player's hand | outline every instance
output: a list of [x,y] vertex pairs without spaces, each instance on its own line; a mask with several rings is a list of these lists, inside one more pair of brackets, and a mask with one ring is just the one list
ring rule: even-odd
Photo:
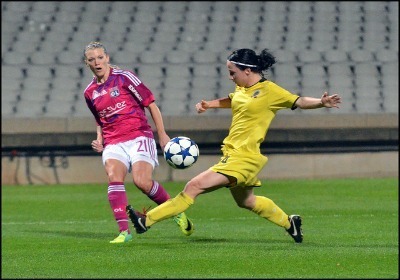
[[99,153],[103,151],[104,147],[103,149],[103,144],[98,140],[93,140],[91,143],[92,149],[97,152],[99,152]]
[[196,104],[196,110],[198,113],[202,113],[206,111],[209,107],[209,103],[207,101],[203,100],[202,101]]
[[337,94],[335,94],[331,95],[330,97],[326,91],[322,96],[321,98],[321,102],[324,107],[329,108],[336,107],[334,108],[339,108],[338,104],[342,103],[341,102],[341,97]]
[[162,150],[163,151],[166,145],[170,140],[170,137],[165,133],[161,133],[163,134],[159,134],[159,143]]

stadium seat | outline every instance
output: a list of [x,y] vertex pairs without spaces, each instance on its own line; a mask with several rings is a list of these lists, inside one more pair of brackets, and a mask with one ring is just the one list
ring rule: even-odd
[[37,27],[45,29],[47,25],[52,23],[55,19],[55,13],[46,11],[33,9],[30,13],[29,11],[28,17],[29,21],[33,24],[34,23],[38,24]]
[[149,64],[157,64],[164,63],[165,61],[165,53],[160,52],[156,52],[148,50],[145,50],[141,52],[138,59],[140,63]]
[[143,84],[151,90],[157,99],[160,97],[160,91],[163,89],[164,85],[164,79],[159,78],[152,76],[143,76],[139,77]]
[[[160,23],[162,26],[166,26],[165,25],[173,27],[173,26],[177,27],[181,24],[185,22],[185,12],[174,11],[170,10],[163,10],[161,14],[160,15]],[[179,6],[180,7],[184,7],[181,3]],[[171,2],[169,3],[173,3],[175,2]]]
[[349,52],[349,58],[354,62],[370,62],[374,61],[374,59],[373,52],[369,50],[354,49]]
[[219,59],[218,57],[219,53],[214,51],[209,50],[211,51],[199,50],[201,51],[195,51],[193,54],[193,62],[197,64],[213,64],[218,63]]
[[16,103],[16,112],[15,117],[33,118],[38,117],[42,117],[44,112],[44,105],[42,100],[32,99],[34,100],[20,100],[20,101]]
[[91,23],[93,22],[86,21],[84,21],[77,24],[77,31],[75,31],[76,33],[91,34],[99,35],[102,31],[103,29],[103,25],[98,24],[98,25]]
[[57,62],[61,64],[62,65],[71,65],[75,66],[80,64],[82,65],[84,64],[83,57],[83,50],[85,46],[83,43],[81,46],[82,51],[64,51],[59,53],[56,58]]
[[192,72],[192,68],[189,63],[185,63],[183,64],[166,64],[165,67],[165,73],[166,77],[170,77],[173,79],[189,79],[191,78],[193,74]]
[[76,81],[67,79],[64,77],[58,77],[53,79],[52,80],[52,87],[49,92],[49,99],[51,100],[68,101],[73,101],[75,98],[75,96],[78,92],[78,84]]
[[5,119],[10,118],[14,118],[15,116],[16,110],[15,106],[15,102],[9,102],[5,101],[2,99],[1,105],[1,109],[2,119],[5,118]]
[[55,68],[54,76],[57,78],[63,78],[69,80],[76,80],[81,78],[81,73],[83,72],[83,68],[81,68],[85,66],[82,65],[82,67],[72,67],[67,65],[57,65]]
[[349,62],[349,60],[348,53],[342,50],[336,49],[338,50],[332,49],[330,49],[323,52],[323,56],[325,61],[331,63],[345,62]]
[[[51,85],[50,80],[49,78],[27,77],[25,78],[24,78],[22,82],[23,86],[25,89],[34,91],[37,90],[46,90],[50,89]],[[32,95],[34,95],[33,92]]]
[[[72,116],[79,117],[92,117],[94,121],[94,118],[91,112],[87,106],[86,102],[85,102],[82,97],[82,100],[78,101],[73,104],[71,110],[72,112]],[[93,127],[95,127],[95,122],[94,125]]]
[[110,8],[112,11],[113,12],[130,13],[134,13],[136,9],[136,4],[133,2],[115,1],[115,3],[114,1],[110,7]]
[[25,39],[24,37],[22,40],[20,36],[19,38],[12,46],[12,50],[15,52],[25,54],[31,54],[37,51],[37,46],[38,48],[39,44],[40,39],[34,39],[31,41]]
[[227,79],[225,80],[219,80],[217,84],[218,84],[217,91],[217,98],[226,97],[235,90],[235,84]]
[[137,22],[141,24],[156,24],[160,19],[159,12],[155,13],[153,11],[149,13],[143,12],[140,11],[140,7],[138,11],[133,16],[134,22]]
[[235,31],[236,34],[231,38],[231,49],[248,48],[254,49],[257,47],[259,39],[258,34],[256,30],[257,25],[252,25],[254,30],[251,29],[253,28],[247,28],[247,30],[243,30],[237,29]]
[[208,64],[194,64],[193,67],[193,74],[194,78],[199,77],[218,77],[221,75],[219,65],[219,63],[210,64],[206,63]]
[[376,51],[375,54],[376,61],[381,62],[383,63],[388,62],[398,61],[398,52],[393,50],[387,49],[380,49]]
[[141,51],[139,50],[129,48],[122,51],[116,51],[112,53],[109,53],[110,56],[110,60],[111,64],[117,64],[115,65],[126,64],[137,64],[139,60],[139,58]]
[[[122,43],[121,42],[122,53],[125,51],[136,53],[139,53],[145,50],[148,46],[148,42],[144,40],[135,40],[131,41],[130,39],[126,39],[128,40]],[[117,52],[115,52],[112,54],[113,56],[117,54]],[[141,36],[140,34],[139,36]]]
[[301,66],[301,94],[304,96],[318,96],[323,94],[323,92],[328,91],[328,85],[327,72],[324,66],[320,63],[316,64],[305,64]]
[[121,27],[125,25],[125,26],[133,22],[133,17],[129,10],[122,11],[116,10],[115,12],[114,10],[108,13],[107,12],[108,24],[105,26],[109,25],[113,27],[117,27],[118,24],[119,26],[119,28],[115,28],[114,31],[115,32],[122,28]]
[[72,107],[71,103],[67,102],[61,102],[58,100],[50,100],[44,104],[44,111],[43,116],[46,117],[67,117],[71,116],[72,112]]
[[[330,90],[336,90],[350,98],[342,110],[329,112],[360,112],[360,105],[354,105],[369,85],[379,94],[378,107],[365,107],[365,111],[376,109],[380,112],[399,110],[390,103],[398,99],[398,64],[398,2],[291,2],[283,1],[251,2],[193,1],[169,2],[162,1],[102,2],[102,6],[95,2],[17,2],[7,1],[2,3],[2,88],[13,93],[18,92],[21,83],[31,85],[29,78],[29,68],[36,67],[37,78],[47,80],[49,71],[57,77],[53,84],[58,88],[68,89],[72,86],[57,82],[58,77],[73,81],[79,95],[92,78],[92,73],[83,65],[82,56],[84,47],[92,40],[101,40],[108,48],[112,63],[124,68],[136,71],[139,77],[160,97],[162,87],[174,84],[169,81],[164,83],[169,73],[184,75],[187,83],[193,82],[193,92],[197,92],[200,78],[218,79],[217,94],[226,93],[233,85],[229,80],[225,65],[227,57],[233,49],[248,47],[260,51],[266,47],[276,56],[277,62],[268,74],[270,78],[293,92],[319,91],[324,84],[321,80],[313,81],[312,76],[305,75],[301,78],[297,68],[308,71],[305,65],[312,64],[326,66],[328,70],[326,81]],[[188,94],[186,106],[194,102],[192,94]],[[48,67],[44,72],[40,71],[39,65]],[[24,73],[28,74],[28,79],[23,83]],[[39,82],[31,84],[38,88]],[[176,65],[186,68],[168,67]],[[7,109],[10,114],[14,109]],[[370,67],[377,69],[371,72]]]
[[191,52],[180,50],[171,50],[167,52],[166,51],[165,58],[167,63],[174,64],[187,64],[191,63],[192,56]]
[[27,65],[25,66],[26,76],[27,78],[32,80],[33,82],[36,78],[39,82],[44,81],[49,82],[50,80],[53,76],[53,71],[52,67],[55,65],[46,65],[35,64],[31,65]]
[[[381,64],[381,71],[383,88],[386,89],[387,88],[392,90],[387,92],[387,94],[395,94],[392,92],[397,92],[396,94],[398,97],[399,79],[399,69],[398,60],[396,61],[389,62]],[[385,94],[386,94],[386,90],[385,90]]]
[[[174,100],[176,99],[164,100],[162,101],[159,106],[161,111],[163,115],[176,116],[183,116],[188,115],[190,111],[189,110],[187,98],[184,100]],[[173,94],[173,90],[171,93],[165,93],[168,94]]]
[[[78,4],[74,6],[75,8],[73,9],[77,9],[80,11],[69,11],[62,7],[60,9],[58,13],[57,12],[56,22],[62,23],[66,25],[73,25],[81,21],[81,15],[80,17],[81,11]],[[69,3],[66,1],[60,1],[60,3]],[[85,17],[85,20],[87,20],[87,17]],[[73,7],[72,5],[71,8]]]
[[[125,40],[126,33],[124,32],[104,32],[97,36],[98,39],[106,46],[110,47],[115,45],[118,46],[122,44]],[[89,43],[86,41],[85,41],[85,42]],[[115,48],[118,49],[118,48],[119,47]]]
[[298,62],[296,54],[296,52],[291,50],[285,49],[278,49],[271,51],[273,56],[274,55],[277,62],[277,64],[289,64]]
[[336,64],[332,64],[328,65],[328,81],[330,86],[334,86],[336,87],[341,85],[342,86],[349,89],[353,88],[353,80],[354,76],[351,70],[351,66],[346,63],[334,63]]
[[44,66],[48,68],[50,66],[54,66],[57,60],[57,54],[52,52],[46,52],[36,51],[38,52],[34,52],[29,56],[29,60],[31,64],[39,66]]
[[[175,76],[167,76],[164,81],[164,90],[175,89],[179,89],[180,91],[184,90],[187,91],[190,87],[190,80],[186,78],[178,78]],[[180,93],[176,93],[177,95]]]
[[297,53],[297,60],[302,63],[321,63],[322,59],[321,52],[318,51],[313,49],[311,50],[306,50],[302,49],[304,50],[299,50]]
[[166,71],[165,66],[160,65],[156,64],[140,64],[138,67],[138,73],[139,78],[141,78],[145,79],[152,76],[156,78],[161,79],[165,77],[166,75]]
[[284,63],[286,64],[276,64],[270,69],[274,71],[273,72],[275,78],[275,82],[279,84],[284,88],[292,92],[296,92],[299,91],[300,87],[300,74],[298,69],[295,65],[288,63]]
[[87,23],[91,23],[91,24],[100,26],[105,23],[108,22],[107,13],[108,12],[100,12],[100,13],[95,11],[86,9],[80,13],[78,18],[78,22],[83,22],[80,20],[84,19],[83,21]]
[[45,12],[51,14],[57,12],[58,7],[58,3],[56,2],[47,2],[47,3],[44,1],[34,1],[36,2],[32,2],[32,7],[30,8],[34,11],[36,11]]
[[[53,64],[54,62],[55,64],[55,60],[58,54],[64,50],[64,49],[68,44],[68,38],[61,40],[51,38],[47,37],[38,47],[38,49],[37,53],[41,55],[34,55],[38,58],[44,55],[45,54],[49,54],[49,58],[44,58],[44,60],[40,63],[44,63],[45,60],[47,64],[48,62],[46,61],[54,60]],[[35,63],[37,62],[33,62],[31,63]],[[37,58],[32,58],[35,59]]]
[[84,1],[85,9],[83,10],[89,11],[98,15],[107,14],[111,12],[112,8],[113,2],[104,2],[99,5],[100,4],[93,1]]
[[384,107],[382,102],[379,97],[380,96],[363,96],[363,92],[364,94],[366,92],[359,91],[358,93],[359,97],[356,103],[355,102],[356,112],[359,113],[365,113],[372,114],[376,113],[383,112],[385,108]]
[[382,104],[383,108],[384,109],[386,113],[399,113],[399,102],[398,85],[397,87],[389,88],[387,87],[384,89],[385,93]]
[[[7,79],[20,80],[23,78],[24,78],[24,72],[22,67],[14,65],[2,65],[2,87],[7,81]],[[3,78],[7,78],[4,80],[3,82]]]
[[214,92],[215,92],[218,87],[219,82],[224,82],[215,76],[214,77],[208,76],[196,76],[198,77],[193,77],[193,79],[191,81],[191,88],[193,89],[197,89],[208,90]]
[[21,99],[20,94],[21,96],[21,87],[18,85],[14,87],[8,86],[7,87],[3,86],[2,89],[1,101],[7,103],[14,104]]
[[[215,87],[214,89],[207,87],[202,88],[200,87],[192,87],[190,91],[190,94],[193,105],[202,100],[213,100],[219,98],[217,95],[217,91]],[[194,105],[193,108],[190,109],[194,110],[195,109]]]

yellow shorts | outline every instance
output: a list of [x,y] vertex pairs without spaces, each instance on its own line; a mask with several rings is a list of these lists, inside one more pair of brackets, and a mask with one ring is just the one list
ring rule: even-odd
[[257,176],[258,174],[268,161],[267,157],[259,153],[253,153],[246,150],[227,150],[223,148],[223,155],[218,163],[209,168],[210,170],[226,175],[236,178],[237,182],[236,186],[261,186],[261,183]]

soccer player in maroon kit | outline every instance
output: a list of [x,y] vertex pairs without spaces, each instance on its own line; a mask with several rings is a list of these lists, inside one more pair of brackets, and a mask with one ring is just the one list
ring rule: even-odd
[[[109,243],[121,243],[130,241],[132,237],[128,223],[128,216],[125,210],[128,203],[124,182],[127,173],[132,172],[134,184],[153,201],[159,205],[168,200],[170,196],[161,184],[152,178],[154,168],[158,165],[156,144],[152,129],[147,119],[145,109],[149,110],[157,131],[161,148],[165,147],[170,138],[165,131],[162,116],[152,93],[132,71],[112,67],[109,62],[110,58],[104,45],[99,42],[90,42],[85,48],[84,53],[85,63],[95,75],[84,91],[85,100],[97,123],[97,139],[92,141],[91,145],[94,150],[102,153],[102,159],[108,178],[108,199],[119,228],[120,234]],[[193,234],[193,224],[183,212],[173,218],[185,235]]]

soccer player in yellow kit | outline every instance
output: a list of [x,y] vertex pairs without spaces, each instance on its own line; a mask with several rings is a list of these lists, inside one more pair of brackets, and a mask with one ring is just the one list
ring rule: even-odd
[[150,211],[145,215],[136,211],[128,204],[127,212],[138,234],[146,231],[154,224],[184,211],[191,206],[198,195],[210,192],[223,187],[227,187],[239,207],[247,209],[285,229],[297,244],[303,242],[302,221],[299,215],[288,215],[268,197],[254,195],[254,187],[260,187],[261,183],[257,176],[268,160],[260,151],[260,145],[264,140],[271,122],[280,109],[315,109],[324,107],[329,108],[337,107],[341,100],[338,94],[329,95],[326,91],[321,98],[303,97],[293,94],[276,84],[264,78],[263,71],[267,71],[276,61],[274,56],[265,48],[258,56],[252,49],[239,49],[232,52],[228,57],[226,64],[230,80],[234,81],[236,85],[235,91],[227,97],[210,101],[203,100],[195,105],[198,113],[202,113],[211,108],[232,108],[232,121],[228,135],[223,141],[222,149],[223,154],[219,162],[190,180],[182,191],[174,198],[168,200]]

